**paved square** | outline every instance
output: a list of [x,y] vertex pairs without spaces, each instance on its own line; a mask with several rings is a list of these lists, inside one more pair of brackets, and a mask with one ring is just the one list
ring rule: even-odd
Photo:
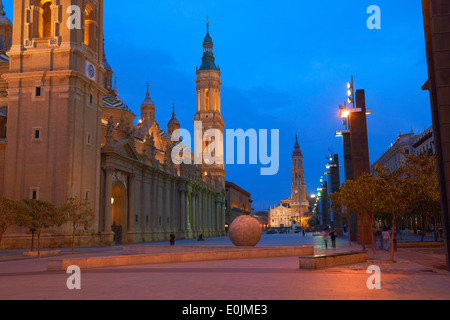
[[[63,272],[46,272],[47,259],[23,258],[19,256],[19,251],[0,251],[0,299],[87,299],[204,300],[303,300],[326,299],[450,299],[450,273],[442,269],[444,258],[440,249],[399,249],[397,253],[397,263],[391,263],[387,252],[378,252],[374,257],[369,248],[369,261],[365,263],[319,270],[299,270],[297,257],[196,262],[134,266],[81,270],[81,290],[69,290],[65,284],[70,274]],[[348,239],[338,239],[336,249],[323,249],[321,238],[310,235],[304,237],[300,234],[291,234],[264,235],[258,246],[285,246],[314,245],[316,253],[341,252],[352,250],[361,250],[360,246],[353,244],[349,248]],[[116,255],[120,255],[122,247],[77,248],[77,257]],[[367,274],[367,268],[371,265],[378,265],[381,270],[381,290],[368,290],[367,281],[371,274]],[[197,245],[201,246],[224,245],[230,244],[228,238],[212,238],[202,242],[191,240],[176,241],[176,246]],[[164,242],[146,244],[154,246],[168,245]],[[69,249],[63,249],[63,257],[69,256]]]

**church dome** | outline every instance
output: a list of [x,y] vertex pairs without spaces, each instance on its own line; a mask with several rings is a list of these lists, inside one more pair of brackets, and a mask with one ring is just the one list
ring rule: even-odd
[[6,14],[3,9],[4,7],[1,0],[0,1],[0,24],[5,24],[12,25],[12,23],[6,16]]
[[141,105],[144,106],[155,106],[154,103],[150,97],[151,96],[146,96],[146,97],[142,103]]
[[168,124],[169,125],[180,125],[178,121],[175,117],[172,117]]
[[155,106],[155,105],[150,96],[149,89],[149,83],[147,80],[147,91],[146,96],[144,100],[141,105],[142,106]]
[[212,46],[213,44],[213,42],[211,36],[209,34],[209,32],[208,32],[204,39],[203,44],[204,45],[208,45]]
[[175,112],[175,105],[173,102],[173,110],[172,117],[168,123],[168,125],[175,125],[179,126],[180,124],[176,117]]
[[12,23],[6,16],[2,15],[0,15],[0,24],[5,24],[12,25]]

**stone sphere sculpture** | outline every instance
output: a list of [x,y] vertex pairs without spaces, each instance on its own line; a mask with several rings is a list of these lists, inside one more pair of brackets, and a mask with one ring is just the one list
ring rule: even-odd
[[261,238],[262,234],[262,228],[258,220],[250,216],[246,215],[243,215],[238,217],[234,220],[230,226],[229,231],[229,235],[230,239],[235,246],[253,246],[257,245]]

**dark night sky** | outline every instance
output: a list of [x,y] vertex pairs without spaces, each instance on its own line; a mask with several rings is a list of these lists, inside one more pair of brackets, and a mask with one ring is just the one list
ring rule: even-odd
[[[104,36],[108,62],[117,74],[117,85],[120,96],[139,116],[139,106],[145,96],[147,78],[149,78],[151,96],[157,107],[156,112],[157,121],[164,129],[171,116],[172,101],[175,100],[178,120],[185,129],[192,130],[196,108],[195,71],[201,62],[203,39],[206,33],[206,16],[210,21],[210,33],[214,42],[214,55],[222,73],[222,112],[227,129],[280,129],[280,170],[276,176],[260,176],[260,165],[226,165],[228,179],[252,193],[255,210],[264,210],[290,196],[291,156],[297,132],[304,157],[305,174],[308,193],[314,193],[325,168],[327,152],[330,145],[343,159],[341,139],[333,137],[335,130],[343,128],[338,113],[338,107],[346,98],[346,84],[353,74],[356,89],[366,89],[366,105],[373,111],[368,121],[370,157],[373,163],[388,147],[400,132],[421,132],[431,124],[428,92],[420,91],[427,78],[421,1],[399,0],[360,0],[286,1],[251,0],[239,1],[196,0],[130,1],[107,0],[104,5]],[[374,4],[381,8],[381,30],[369,30],[366,26],[368,7]],[[6,15],[12,20],[12,0],[4,2]]]

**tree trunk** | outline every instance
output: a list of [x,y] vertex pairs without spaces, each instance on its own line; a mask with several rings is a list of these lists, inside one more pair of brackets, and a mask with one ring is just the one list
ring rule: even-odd
[[437,225],[437,221],[436,217],[432,218],[434,219],[434,239],[436,243],[438,240]]
[[351,231],[350,226],[350,214],[347,214],[347,228],[349,239],[349,246],[353,245],[351,243],[350,229]]
[[422,230],[421,235],[421,242],[425,241],[424,240],[426,230],[425,232],[425,223],[424,218],[423,216],[419,217],[421,218],[421,230],[422,228],[421,232]]
[[31,241],[32,239],[31,244],[31,251],[34,251],[34,238],[35,230],[31,230],[32,234],[32,238]]
[[38,258],[40,258],[40,238],[41,232],[38,230],[37,234],[38,238],[37,248],[38,250]]
[[372,243],[373,254],[376,254],[376,249],[375,244],[376,246],[374,235],[373,224],[374,224],[373,222],[374,220],[372,216],[370,219],[370,227]]
[[6,231],[7,227],[4,227],[0,229],[0,250],[1,248],[2,239],[4,235],[4,234]]
[[75,243],[74,245],[75,239],[75,229],[73,230],[72,239],[72,255],[74,255],[74,249]]
[[394,241],[396,230],[396,216],[393,210],[392,215],[392,226],[391,231],[392,229],[391,242],[391,261],[394,262],[395,262],[394,255]]

